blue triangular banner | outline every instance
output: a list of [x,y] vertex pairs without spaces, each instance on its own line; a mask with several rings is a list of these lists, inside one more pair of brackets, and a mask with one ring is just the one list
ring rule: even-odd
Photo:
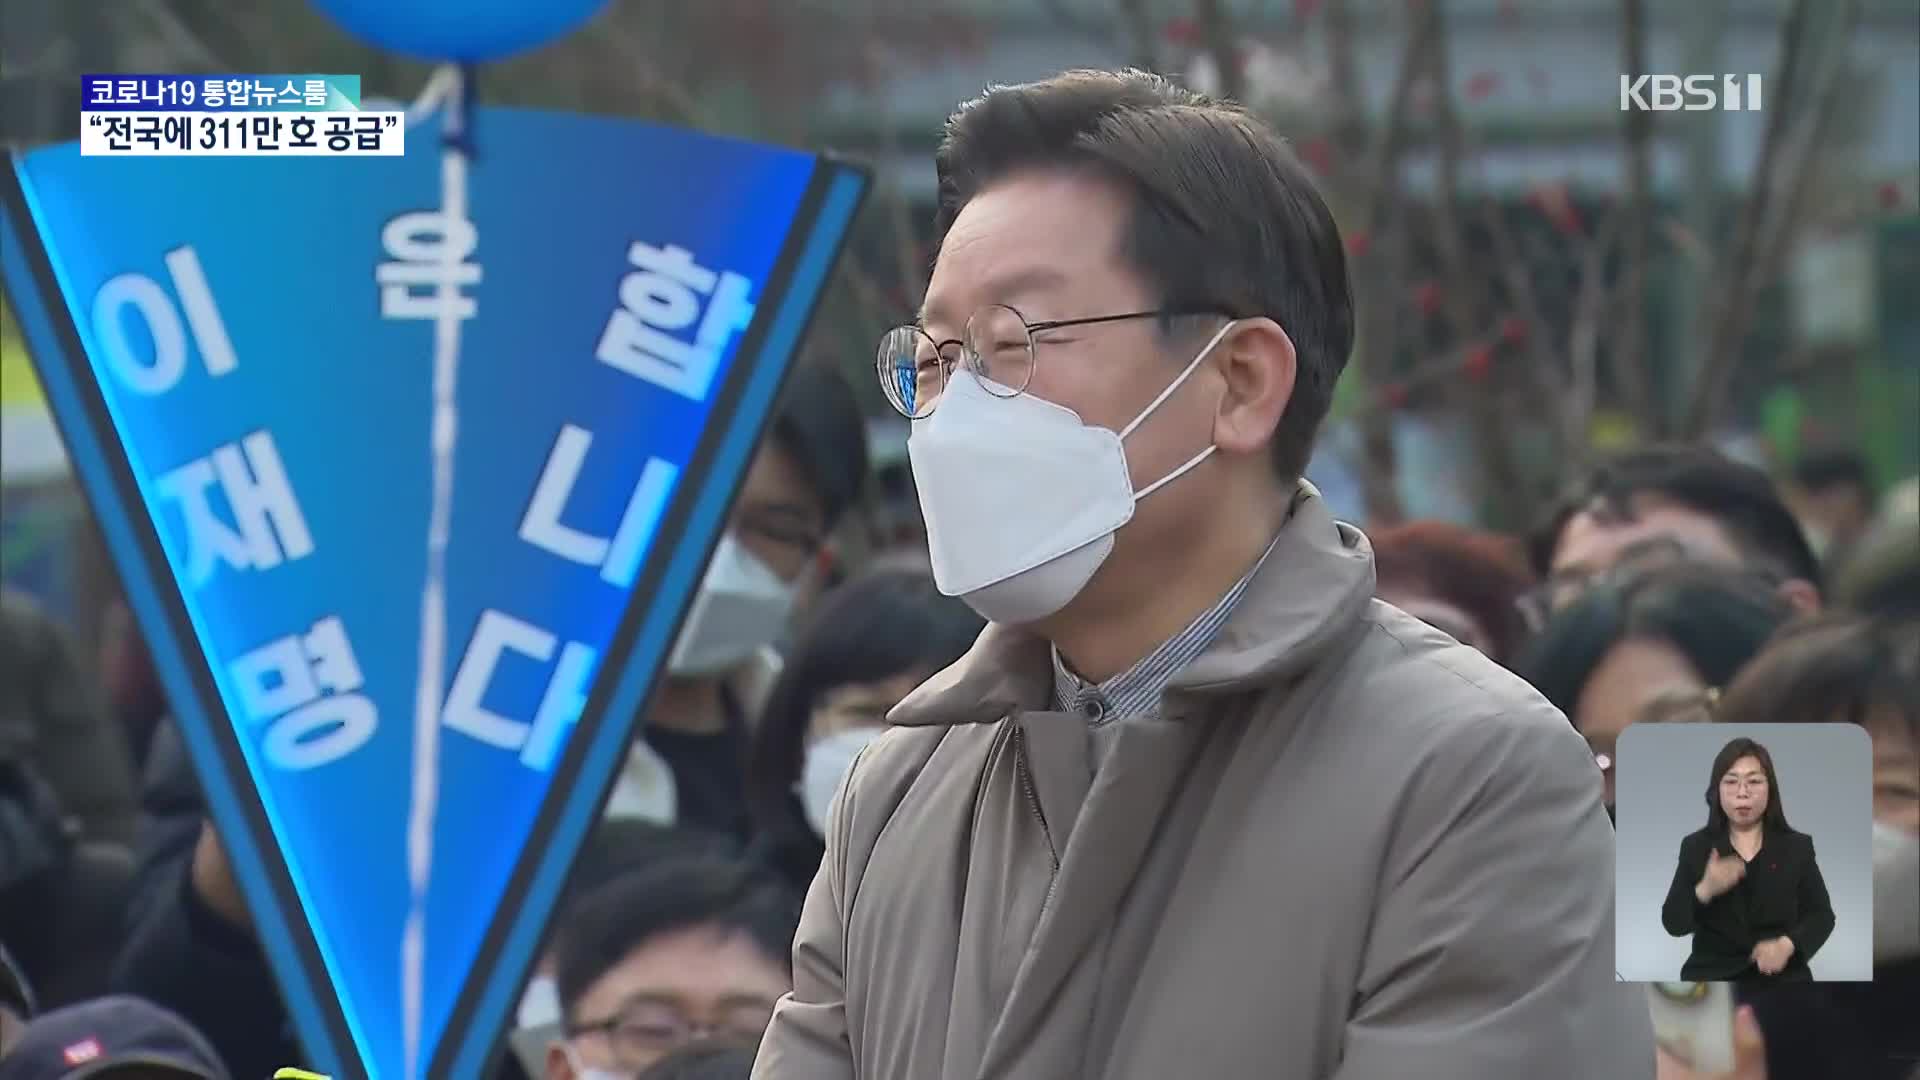
[[338,1076],[479,1076],[496,1047],[571,861],[603,800],[868,181],[861,171],[811,155],[644,124],[520,110],[475,110],[477,154],[459,180],[466,213],[445,205],[449,168],[432,124],[409,129],[404,158],[83,158],[72,144],[14,157],[1,191],[0,270],[69,450],[146,636],[311,1066]]

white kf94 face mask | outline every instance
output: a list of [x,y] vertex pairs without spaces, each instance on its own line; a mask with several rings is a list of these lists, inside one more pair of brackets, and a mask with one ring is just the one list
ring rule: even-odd
[[682,677],[708,677],[730,671],[777,638],[791,610],[795,590],[728,533],[718,543],[669,659],[669,673]]
[[954,368],[931,416],[914,421],[907,448],[927,531],[935,583],[943,594],[961,598],[984,618],[1003,625],[1029,623],[1056,613],[1077,596],[1112,551],[1114,534],[1132,518],[1136,502],[1197,466],[1216,450],[1211,444],[1165,476],[1135,491],[1124,450],[1123,441],[1186,381],[1236,323],[1229,322],[1218,330],[1184,370],[1120,432],[1087,424],[1074,411],[1025,392],[1009,397],[996,396],[967,368]]

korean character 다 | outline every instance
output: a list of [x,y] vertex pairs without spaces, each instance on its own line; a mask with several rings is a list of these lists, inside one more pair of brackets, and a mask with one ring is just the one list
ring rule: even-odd
[[[622,280],[619,291],[621,306],[610,319],[595,353],[602,361],[694,400],[703,400],[711,387],[721,355],[730,337],[749,323],[755,306],[747,299],[751,283],[737,273],[717,273],[696,264],[690,251],[671,245],[662,249],[638,241],[630,246],[629,261],[637,269]],[[701,295],[710,296],[702,317]]]
[[309,632],[284,636],[250,651],[227,664],[228,675],[249,724],[266,730],[263,748],[269,763],[286,770],[306,770],[336,761],[364,744],[377,727],[377,709],[362,691],[365,682],[340,617],[328,616],[315,622]]

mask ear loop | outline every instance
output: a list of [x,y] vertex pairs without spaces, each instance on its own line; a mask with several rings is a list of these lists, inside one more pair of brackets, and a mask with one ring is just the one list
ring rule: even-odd
[[[1117,435],[1122,444],[1129,435],[1179,389],[1224,337],[1238,324],[1239,320],[1230,320],[1219,329],[1180,374],[1127,425]],[[1135,493],[1134,498],[1136,502],[1163,486],[1181,477],[1207,459],[1218,448],[1210,445],[1158,480]]]

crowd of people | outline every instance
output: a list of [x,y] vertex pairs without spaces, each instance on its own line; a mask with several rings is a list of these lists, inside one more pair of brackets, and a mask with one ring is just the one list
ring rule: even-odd
[[[864,416],[843,377],[812,366],[792,378],[520,1004],[498,1073],[555,1080],[1030,1076],[1539,1077],[1644,1078],[1657,1067],[1643,1001],[1613,983],[1611,828],[1617,740],[1634,723],[1827,722],[1862,726],[1873,742],[1875,980],[1869,984],[1742,982],[1740,1080],[1920,1077],[1920,864],[1920,481],[1878,492],[1858,459],[1836,450],[1777,477],[1704,446],[1650,445],[1592,464],[1525,538],[1425,520],[1362,530],[1335,522],[1302,476],[1354,330],[1338,234],[1303,171],[1257,121],[1144,76],[1085,74],[994,92],[961,108],[940,154],[942,247],[922,320],[882,343],[879,378],[905,416],[926,536],[876,547],[859,534],[870,475]],[[0,1079],[58,1077],[106,1059],[143,1063],[154,1076],[261,1078],[302,1059],[180,740],[130,619],[115,614],[98,664],[84,664],[29,601],[7,593],[0,628]],[[1662,1058],[1661,1080],[1707,1077]]]

